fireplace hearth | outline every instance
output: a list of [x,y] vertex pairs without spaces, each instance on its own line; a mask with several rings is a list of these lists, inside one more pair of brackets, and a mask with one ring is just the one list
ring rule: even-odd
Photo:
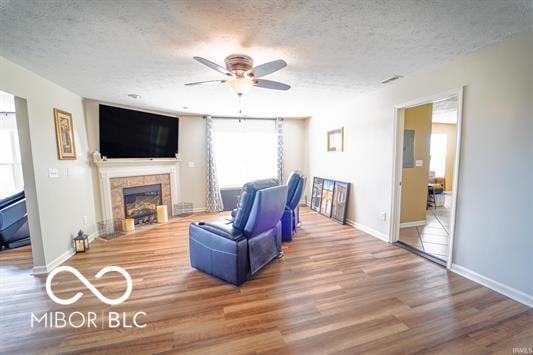
[[144,224],[153,223],[156,218],[157,206],[162,204],[162,189],[161,184],[154,184],[152,185],[147,185],[132,187],[127,187],[123,188],[124,204],[124,209],[126,218],[133,218],[136,224]]

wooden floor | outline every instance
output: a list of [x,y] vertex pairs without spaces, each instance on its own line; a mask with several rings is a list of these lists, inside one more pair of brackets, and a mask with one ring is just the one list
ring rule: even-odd
[[[45,277],[31,276],[31,251],[28,247],[0,253],[0,353],[7,354],[104,352],[109,353],[273,353],[407,353],[512,353],[515,347],[533,347],[533,310],[397,247],[383,242],[348,226],[342,226],[305,208],[302,213],[303,225],[292,242],[284,245],[285,257],[273,262],[240,288],[226,284],[191,268],[188,256],[188,224],[192,221],[217,217],[205,214],[179,220],[112,241],[94,241],[90,253],[73,256],[66,264],[75,267],[109,298],[119,297],[125,290],[125,281],[119,274],[111,273],[96,281],[94,276],[103,266],[116,265],[125,268],[133,278],[133,293],[122,305],[111,306],[101,303],[73,274],[61,273],[54,278],[53,289],[58,297],[69,298],[80,290],[85,295],[76,303],[66,307],[53,303],[45,292]],[[140,320],[148,324],[142,329],[110,328],[99,323],[98,328],[62,328],[30,327],[31,312],[38,315],[48,311],[79,312],[97,312],[100,318],[110,311],[125,312],[130,316],[139,310],[147,313]]]

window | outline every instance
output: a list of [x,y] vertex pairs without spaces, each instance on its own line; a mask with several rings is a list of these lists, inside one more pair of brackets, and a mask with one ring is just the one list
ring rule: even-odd
[[445,175],[446,156],[447,148],[447,138],[446,134],[431,134],[430,151],[430,171],[433,171],[435,173],[435,177],[444,177]]
[[258,179],[273,178],[277,176],[277,150],[275,126],[275,121],[269,120],[254,120],[220,119],[213,119],[213,145],[219,184],[220,188],[240,187],[247,182]]
[[0,199],[4,198],[15,193],[23,190],[23,186],[22,171],[20,155],[18,137],[16,127],[15,113],[0,113]]

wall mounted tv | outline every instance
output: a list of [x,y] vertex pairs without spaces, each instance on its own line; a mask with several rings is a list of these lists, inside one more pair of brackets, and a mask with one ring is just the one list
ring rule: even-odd
[[178,141],[179,119],[174,117],[170,117],[161,115],[115,107],[100,105],[99,110],[99,125],[100,151],[101,155],[110,158],[151,158],[174,157],[178,150]]

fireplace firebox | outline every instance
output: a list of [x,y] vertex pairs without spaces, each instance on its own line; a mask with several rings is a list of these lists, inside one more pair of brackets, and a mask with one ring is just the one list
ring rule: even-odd
[[157,206],[162,204],[161,184],[155,184],[153,185],[148,185],[133,187],[127,187],[123,188],[125,214],[126,218],[133,218],[136,224],[145,224],[154,222],[156,218]]

